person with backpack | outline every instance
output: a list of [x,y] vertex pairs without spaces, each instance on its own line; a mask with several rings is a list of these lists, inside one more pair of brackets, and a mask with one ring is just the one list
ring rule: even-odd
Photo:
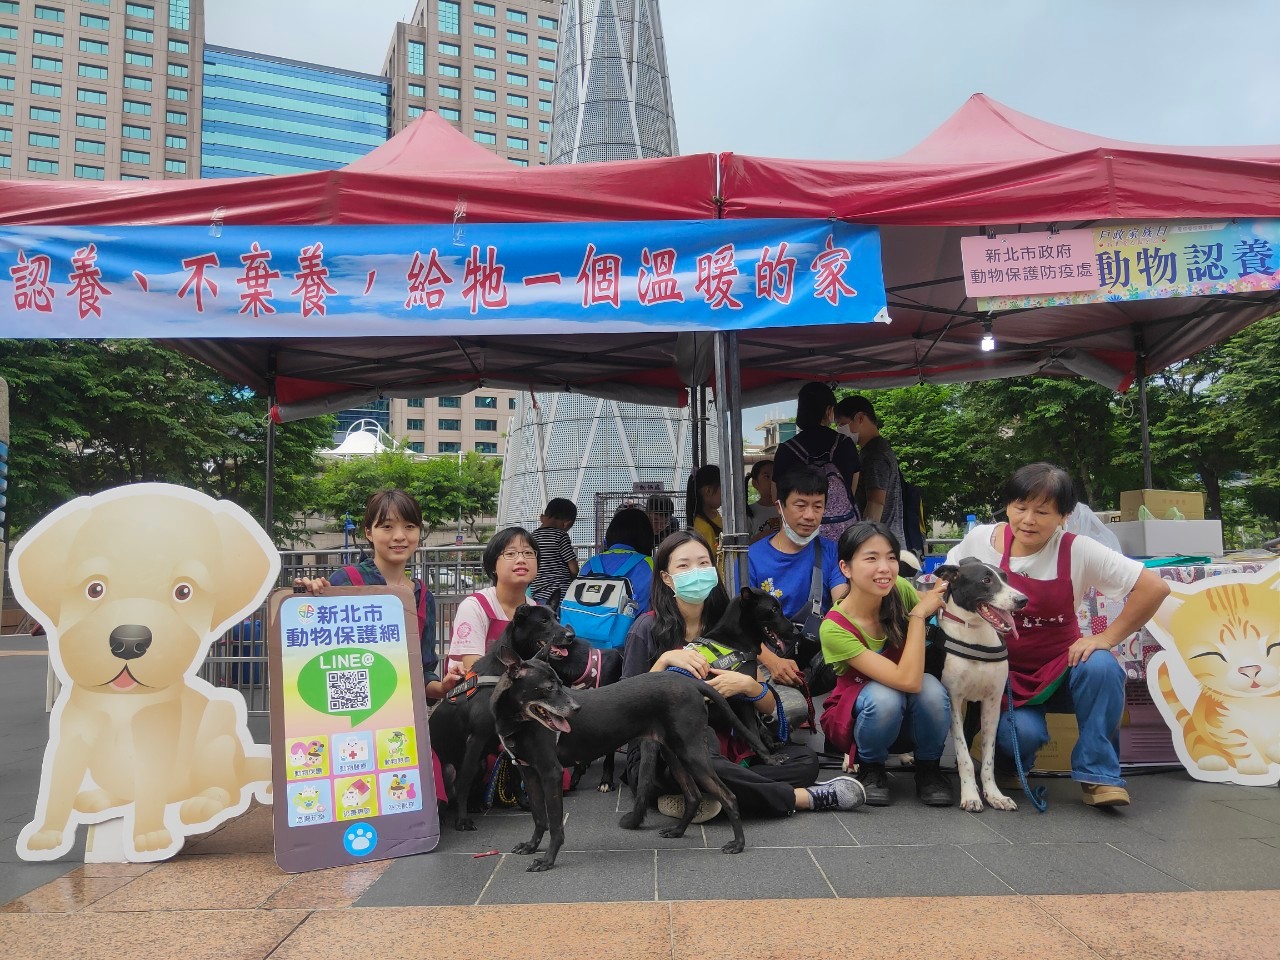
[[653,577],[652,561],[653,541],[652,525],[646,512],[636,507],[627,507],[618,511],[611,520],[605,533],[606,549],[589,559],[569,586],[559,612],[560,622],[574,629],[576,635],[597,647],[620,649],[637,617],[648,611]]
[[904,510],[901,472],[896,454],[880,431],[881,421],[876,415],[873,404],[864,396],[856,395],[841,399],[835,408],[837,430],[852,439],[860,448],[861,472],[854,500],[864,520],[879,521],[892,531],[900,544],[904,543]]
[[801,467],[815,467],[827,480],[826,505],[819,535],[835,543],[844,529],[861,519],[855,499],[861,466],[857,445],[850,438],[829,427],[835,415],[836,398],[831,388],[824,383],[809,382],[799,390],[795,422],[799,431],[793,438],[780,445],[775,453],[774,477],[779,478]]

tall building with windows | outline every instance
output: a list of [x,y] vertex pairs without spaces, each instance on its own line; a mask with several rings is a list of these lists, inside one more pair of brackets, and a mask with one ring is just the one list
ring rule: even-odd
[[472,452],[497,456],[505,455],[507,438],[511,430],[511,420],[517,405],[517,393],[512,391],[481,388],[468,394],[392,401],[390,435],[407,444],[411,452],[428,455],[443,455]]
[[391,128],[393,135],[426,110],[434,110],[476,141],[521,166],[547,163],[557,66],[559,3],[554,0],[419,0],[410,21],[397,23],[383,69],[392,86]]
[[201,177],[208,178],[293,173],[342,167],[372,150],[388,138],[390,84],[382,77],[206,44],[203,55],[203,122],[201,130]]
[[204,0],[0,0],[0,177],[40,179],[138,179],[191,178],[198,177]]

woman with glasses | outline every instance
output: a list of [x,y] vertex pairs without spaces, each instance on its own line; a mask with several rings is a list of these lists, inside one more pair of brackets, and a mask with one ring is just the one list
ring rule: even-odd
[[493,647],[520,605],[536,603],[527,591],[537,574],[537,553],[531,534],[522,527],[509,527],[495,534],[486,547],[482,560],[483,568],[494,584],[465,597],[459,604],[454,617],[448,657],[450,664],[461,662],[463,670],[470,670],[473,664]]

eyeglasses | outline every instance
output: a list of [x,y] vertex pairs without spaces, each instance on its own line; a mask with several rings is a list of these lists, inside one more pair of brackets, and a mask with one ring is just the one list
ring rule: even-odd
[[511,549],[500,554],[501,558],[507,561],[526,560],[531,560],[536,559],[536,551],[530,550],[524,550],[516,551]]

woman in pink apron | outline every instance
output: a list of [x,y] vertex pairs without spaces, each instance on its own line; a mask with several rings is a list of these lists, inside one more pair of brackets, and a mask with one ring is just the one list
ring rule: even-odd
[[[1072,753],[1072,777],[1081,783],[1085,803],[1094,806],[1120,806],[1131,802],[1121,776],[1118,733],[1125,703],[1125,673],[1110,650],[1144,625],[1168,594],[1168,585],[1151,571],[1093,540],[1067,533],[1063,525],[1077,503],[1069,473],[1053,464],[1039,463],[1021,467],[1005,485],[1007,523],[977,526],[948,554],[947,564],[970,556],[1000,566],[1011,586],[1028,596],[1028,605],[1016,615],[1016,632],[1007,639],[1013,703],[1002,715],[997,736],[997,764],[1002,775],[1014,775],[1013,736],[1015,724],[1022,769],[1030,770],[1040,749],[1049,741],[1045,711],[1075,713],[1080,733]],[[1126,598],[1121,614],[1099,635],[1081,636],[1076,610],[1090,587],[1116,599]]]
[[483,568],[494,584],[465,597],[459,604],[453,620],[448,659],[451,664],[460,661],[464,670],[470,670],[475,661],[490,651],[520,606],[535,603],[527,590],[537,574],[537,552],[531,534],[522,527],[510,527],[496,533],[486,547],[482,560]]

